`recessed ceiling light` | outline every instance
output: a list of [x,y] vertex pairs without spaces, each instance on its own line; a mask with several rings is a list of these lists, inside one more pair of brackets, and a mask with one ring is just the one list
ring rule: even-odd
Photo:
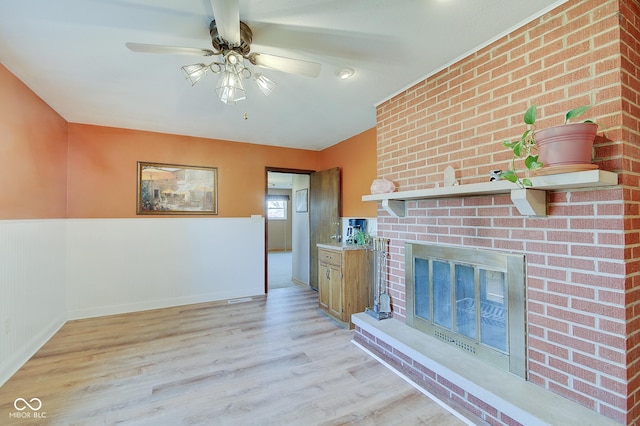
[[338,73],[339,78],[344,79],[342,80],[347,79],[354,75],[354,70],[351,68],[345,68],[341,70]]

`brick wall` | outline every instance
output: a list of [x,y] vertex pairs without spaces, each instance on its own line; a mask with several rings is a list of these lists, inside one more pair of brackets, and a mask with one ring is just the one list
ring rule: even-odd
[[538,129],[562,123],[565,111],[581,104],[595,104],[588,114],[607,130],[596,139],[596,162],[602,169],[619,173],[620,188],[549,193],[548,218],[521,217],[506,195],[407,202],[407,217],[396,218],[378,209],[378,233],[391,239],[391,293],[396,317],[405,317],[404,260],[404,240],[411,240],[526,253],[529,349],[529,380],[622,423],[639,420],[640,359],[639,224],[639,165],[640,69],[634,64],[640,64],[640,8],[637,0],[572,0],[377,106],[378,176],[394,181],[401,191],[432,187],[441,180],[445,166],[452,165],[460,184],[488,181],[489,170],[506,168],[511,154],[499,144],[502,139],[517,139],[524,129],[521,116],[530,104],[538,104]]
[[628,397],[629,421],[640,422],[640,275],[640,255],[639,251],[640,241],[640,178],[640,122],[640,35],[640,5],[638,1],[623,1],[620,8],[621,15],[620,28],[622,115],[621,138],[624,142],[621,147],[619,156],[621,167],[625,172],[622,177],[626,189],[624,194],[625,206],[624,225],[625,237],[626,283],[626,316]]

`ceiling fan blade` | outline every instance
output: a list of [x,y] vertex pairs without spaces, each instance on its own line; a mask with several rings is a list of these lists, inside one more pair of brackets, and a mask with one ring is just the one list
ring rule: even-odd
[[239,46],[241,42],[240,29],[239,4],[239,0],[211,0],[215,22],[217,27],[219,36],[232,45]]
[[277,56],[268,54],[253,53],[248,57],[251,63],[257,66],[269,68],[289,73],[302,75],[315,78],[319,76],[321,68],[321,64],[314,62]]
[[152,53],[169,54],[184,55],[207,56],[217,55],[215,52],[209,49],[182,47],[159,45],[136,43],[127,42],[125,46],[134,52]]

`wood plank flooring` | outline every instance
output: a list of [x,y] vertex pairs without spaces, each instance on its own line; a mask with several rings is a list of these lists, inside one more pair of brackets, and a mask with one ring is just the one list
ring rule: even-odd
[[[69,322],[0,389],[0,425],[50,424],[55,425],[122,424],[149,425],[246,425],[250,424],[283,425],[398,424],[460,425],[464,423],[416,390],[350,342],[353,333],[339,327],[317,308],[317,292],[297,286],[271,291],[268,296],[241,303],[214,302]],[[29,418],[17,418],[15,413],[33,414],[29,407],[19,413],[13,403],[18,398],[39,398],[43,406]],[[36,413],[45,419],[33,420]]]

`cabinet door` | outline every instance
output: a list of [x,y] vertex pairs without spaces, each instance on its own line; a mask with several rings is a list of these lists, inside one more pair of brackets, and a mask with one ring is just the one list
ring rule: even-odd
[[320,262],[318,269],[318,291],[319,305],[323,310],[329,311],[330,293],[330,277],[331,273],[329,265],[325,263]]
[[342,268],[334,265],[328,265],[330,271],[329,276],[329,310],[332,316],[344,321],[343,297],[342,274]]
[[340,167],[330,169],[312,173],[310,174],[309,203],[309,218],[310,266],[310,288],[318,289],[318,283],[315,281],[321,276],[316,269],[318,266],[318,250],[317,243],[338,242],[330,236],[335,234],[337,229],[335,224],[341,216],[341,198]]

